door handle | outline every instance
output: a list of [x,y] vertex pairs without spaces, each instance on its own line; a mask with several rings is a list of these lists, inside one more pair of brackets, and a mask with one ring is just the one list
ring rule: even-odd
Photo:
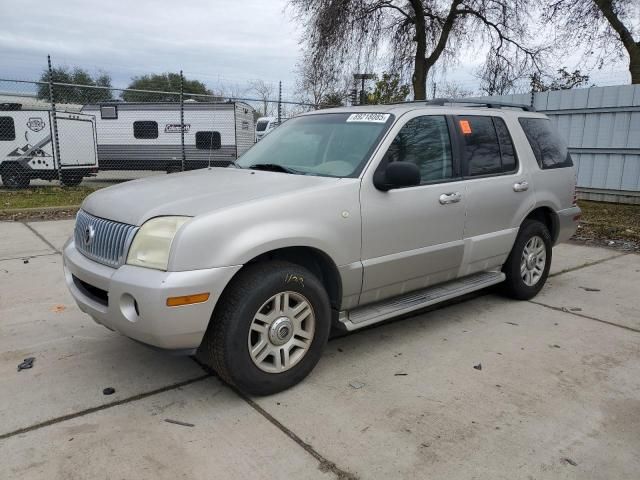
[[516,183],[513,186],[513,190],[516,192],[523,192],[528,190],[529,186],[528,182],[527,181],[524,181]]
[[441,194],[439,198],[439,203],[443,205],[449,204],[456,203],[460,202],[462,195],[458,192],[453,192],[451,193]]

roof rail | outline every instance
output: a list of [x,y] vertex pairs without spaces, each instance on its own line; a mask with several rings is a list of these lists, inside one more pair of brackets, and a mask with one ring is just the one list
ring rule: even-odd
[[480,105],[489,108],[497,108],[499,109],[504,107],[509,108],[518,108],[524,111],[536,111],[534,107],[529,105],[495,101],[491,100],[467,99],[462,98],[458,99],[446,98],[437,98],[425,102],[428,105],[444,106],[446,104],[463,104]]

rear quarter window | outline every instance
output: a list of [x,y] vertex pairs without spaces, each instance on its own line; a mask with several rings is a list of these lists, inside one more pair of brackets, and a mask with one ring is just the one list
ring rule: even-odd
[[550,121],[550,120],[542,118],[532,118],[520,117],[519,122],[522,127],[532,149],[540,168],[545,169],[569,167],[574,166],[566,144],[562,138],[557,134]]

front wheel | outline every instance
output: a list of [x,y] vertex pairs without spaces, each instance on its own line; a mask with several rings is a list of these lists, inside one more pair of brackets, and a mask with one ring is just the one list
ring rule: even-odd
[[535,220],[525,220],[521,226],[512,250],[503,268],[506,278],[503,288],[507,295],[516,299],[527,300],[533,298],[543,287],[548,276],[552,257],[552,241],[548,228],[542,223]]
[[296,384],[306,377],[318,362],[329,336],[331,313],[328,295],[321,282],[309,271],[303,267],[287,262],[273,261],[265,263],[247,266],[233,279],[220,300],[198,352],[201,361],[215,370],[224,380],[249,394],[268,395],[284,390]]

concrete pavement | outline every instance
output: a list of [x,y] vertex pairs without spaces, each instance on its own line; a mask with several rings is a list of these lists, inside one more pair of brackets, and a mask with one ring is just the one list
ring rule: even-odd
[[[244,398],[205,372],[189,358],[172,357],[149,349],[98,326],[78,310],[63,284],[60,248],[72,230],[72,222],[0,223],[0,456],[0,478],[283,478],[536,478],[636,478],[640,467],[640,297],[640,255],[568,244],[554,249],[553,275],[542,293],[531,302],[516,302],[488,294],[330,341],[318,368],[300,385],[278,395],[256,399]],[[16,365],[29,355],[36,358],[33,369],[17,372]],[[165,418],[195,425],[187,426],[165,422]],[[117,390],[113,395],[102,395],[107,386]]]

